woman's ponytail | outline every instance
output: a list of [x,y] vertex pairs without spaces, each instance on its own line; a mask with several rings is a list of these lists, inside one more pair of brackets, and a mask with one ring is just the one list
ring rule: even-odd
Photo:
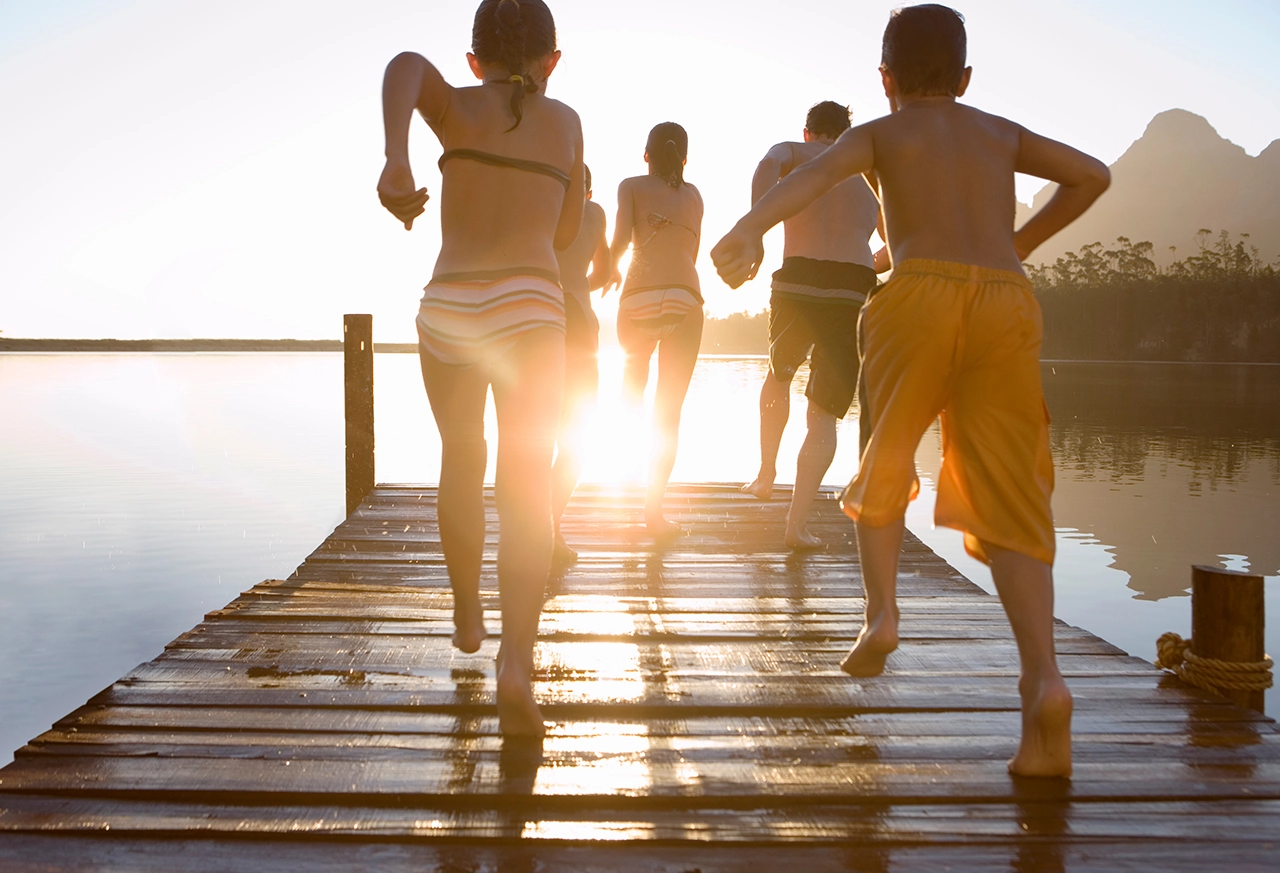
[[682,126],[673,122],[664,122],[654,127],[649,134],[646,149],[650,163],[656,174],[662,178],[673,188],[678,188],[684,184],[683,171],[684,163],[687,156],[688,140],[687,133]]
[[683,184],[683,166],[684,160],[675,141],[668,139],[663,146],[668,173],[663,174],[669,185],[676,188]]

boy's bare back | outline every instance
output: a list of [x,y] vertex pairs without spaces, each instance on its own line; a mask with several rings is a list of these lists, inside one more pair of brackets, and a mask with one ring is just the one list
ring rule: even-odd
[[899,111],[864,126],[861,136],[871,141],[875,156],[873,171],[879,179],[889,247],[895,262],[916,258],[962,263],[1014,271],[1021,270],[1013,242],[1015,205],[1014,174],[1018,160],[1022,130],[1017,124],[945,98],[924,98],[913,101]]
[[[899,95],[891,74],[883,74],[893,113],[848,130],[824,153],[798,167],[763,198],[711,252],[723,279],[734,288],[754,276],[763,255],[760,239],[771,226],[794,215],[852,176],[867,173],[878,179],[889,247],[894,263],[914,258],[953,262],[1019,272],[1026,255],[1081,214],[1109,184],[1109,171],[1101,162],[1065,144],[1037,135],[1009,120],[957,103],[954,96]],[[1015,173],[1028,173],[1060,184],[1056,195],[1021,229],[1014,234]],[[966,71],[958,96],[963,93],[970,74]]]

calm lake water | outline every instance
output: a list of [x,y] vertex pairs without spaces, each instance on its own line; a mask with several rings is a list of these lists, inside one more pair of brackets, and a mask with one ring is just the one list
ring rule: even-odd
[[[342,360],[338,354],[0,355],[0,650],[0,765],[19,746],[136,665],[157,655],[165,643],[264,578],[285,577],[343,518]],[[1058,483],[1054,504],[1059,533],[1057,614],[1144,658],[1154,658],[1154,640],[1166,629],[1188,635],[1190,564],[1217,564],[1269,575],[1270,651],[1280,650],[1280,373],[1280,366],[1045,364]],[[675,481],[746,481],[758,465],[756,404],[764,359],[705,359],[699,363],[685,410]],[[378,480],[433,483],[438,475],[438,442],[413,355],[378,355],[376,365]],[[610,482],[640,481],[645,450],[640,429],[618,403],[619,360],[603,354],[602,401],[583,479]],[[958,533],[931,529],[931,509],[938,448],[936,427],[923,441],[917,462],[926,488],[907,519],[913,530],[957,567],[990,591],[987,570],[964,555]],[[841,446],[827,482],[842,486],[857,468],[856,417],[841,423]],[[780,478],[789,481],[803,433],[802,373],[781,455]]]

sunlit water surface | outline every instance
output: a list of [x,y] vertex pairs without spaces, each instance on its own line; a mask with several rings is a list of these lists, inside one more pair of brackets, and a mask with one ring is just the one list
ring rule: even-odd
[[[137,664],[153,658],[167,642],[261,579],[286,576],[342,520],[343,494],[342,356],[317,354],[120,355],[0,355],[0,651],[0,764],[10,752]],[[1155,637],[1167,629],[1189,634],[1189,566],[1197,562],[1271,575],[1267,601],[1273,617],[1280,602],[1280,408],[1280,367],[1157,365],[1045,364],[1058,482],[1054,502],[1060,550],[1056,566],[1059,615],[1143,657],[1153,658]],[[763,359],[707,359],[700,361],[685,407],[675,481],[746,481],[758,466],[757,398]],[[378,355],[376,365],[378,481],[431,483],[438,478],[439,444],[413,355]],[[601,405],[590,427],[584,480],[623,483],[642,480],[646,431],[619,402],[620,361],[606,353],[602,358]],[[933,529],[930,521],[938,452],[936,427],[922,443],[917,462],[926,488],[908,515],[912,529],[946,558],[990,591],[988,572],[963,554],[958,533]],[[795,383],[792,419],[781,450],[780,480],[790,481],[803,433],[803,372]],[[841,486],[857,469],[856,416],[841,422],[840,449],[826,481]],[[1269,651],[1280,651],[1280,632],[1268,633]],[[614,696],[626,697],[625,675]]]

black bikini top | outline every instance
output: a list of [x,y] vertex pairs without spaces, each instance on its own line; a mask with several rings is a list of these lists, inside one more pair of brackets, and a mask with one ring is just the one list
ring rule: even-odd
[[439,161],[441,171],[446,162],[455,158],[475,161],[493,166],[509,168],[548,176],[561,183],[567,192],[570,186],[570,177],[560,169],[552,165],[535,161],[509,157],[470,149],[453,149],[444,152]]

